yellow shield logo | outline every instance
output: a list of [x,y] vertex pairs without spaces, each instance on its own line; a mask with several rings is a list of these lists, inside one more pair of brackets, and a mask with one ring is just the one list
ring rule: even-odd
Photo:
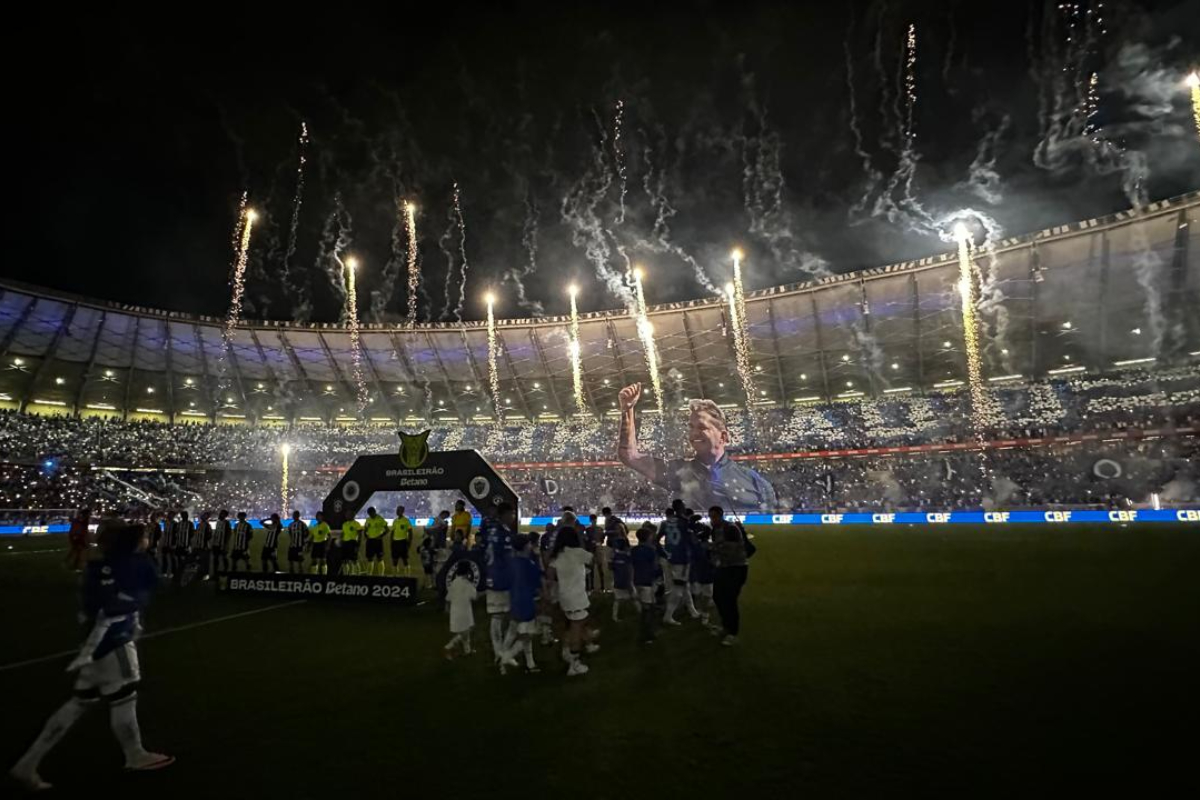
[[421,466],[429,455],[429,448],[427,442],[431,430],[426,430],[418,434],[411,434],[401,431],[397,432],[401,441],[401,445],[399,454],[402,463],[406,468],[415,469]]

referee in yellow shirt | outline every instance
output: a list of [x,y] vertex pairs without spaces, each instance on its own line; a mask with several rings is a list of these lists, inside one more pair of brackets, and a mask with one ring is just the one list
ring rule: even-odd
[[342,570],[347,574],[358,574],[362,571],[359,562],[359,540],[362,524],[352,517],[343,522],[341,533],[341,542]]
[[367,520],[365,524],[366,548],[366,558],[368,562],[368,574],[383,576],[385,571],[383,539],[388,529],[387,521],[378,515],[374,507],[369,507]]
[[311,555],[312,559],[311,572],[315,574],[327,574],[327,550],[332,528],[325,521],[323,512],[316,512],[316,524],[310,528]]
[[409,574],[409,555],[411,542],[413,534],[413,527],[411,522],[405,515],[405,509],[402,505],[396,508],[396,515],[391,527],[391,549],[392,571],[394,575],[399,575],[399,563],[403,562],[405,574]]
[[471,547],[470,537],[472,521],[472,516],[470,512],[466,511],[464,501],[460,499],[455,504],[455,509],[451,518],[450,533],[450,541],[453,541],[457,532],[461,531],[463,535],[463,540],[464,546]]

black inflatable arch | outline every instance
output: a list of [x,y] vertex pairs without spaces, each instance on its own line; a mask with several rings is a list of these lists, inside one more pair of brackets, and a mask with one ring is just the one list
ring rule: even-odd
[[345,520],[355,516],[375,492],[420,492],[449,490],[459,492],[482,515],[489,515],[491,509],[503,502],[511,503],[519,511],[518,497],[513,490],[475,449],[452,451],[428,452],[416,466],[408,466],[418,461],[410,456],[406,461],[401,454],[360,455],[338,482],[324,501],[322,509],[326,522],[335,530],[340,529]]

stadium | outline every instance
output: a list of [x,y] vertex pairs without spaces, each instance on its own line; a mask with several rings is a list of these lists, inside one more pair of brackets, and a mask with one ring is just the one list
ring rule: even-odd
[[[997,410],[981,433],[973,428],[954,253],[746,296],[751,401],[738,371],[729,308],[720,298],[649,308],[665,400],[663,414],[646,402],[639,436],[651,447],[676,456],[683,450],[689,399],[708,398],[724,410],[735,458],[751,462],[780,483],[776,507],[739,509],[767,514],[1042,509],[1132,510],[1197,502],[1196,446],[1200,393],[1198,195],[1189,195],[1109,218],[1089,220],[999,242],[978,260],[985,287],[983,377]],[[633,382],[652,383],[635,317],[624,311],[582,315],[578,323],[585,409],[574,403],[567,318],[497,321],[498,410],[490,399],[488,338],[485,325],[361,326],[367,392],[360,415],[346,328],[243,321],[227,338],[220,320],[118,306],[5,283],[0,301],[0,427],[7,463],[1,513],[9,527],[59,525],[82,498],[98,494],[103,506],[124,513],[151,498],[170,507],[237,506],[259,519],[279,510],[280,446],[290,444],[293,506],[312,513],[339,472],[361,453],[395,450],[397,429],[430,430],[433,450],[477,449],[521,489],[525,517],[553,515],[561,502],[644,516],[666,505],[667,493],[647,488],[616,461],[617,392]],[[437,513],[429,497],[394,498],[423,518]],[[980,473],[980,451],[990,458],[990,482]]]
[[1190,43],[1200,39],[1194,0],[934,5],[867,0],[842,4],[404,7],[398,20],[346,13],[227,18],[200,12],[185,27],[118,13],[80,20],[57,9],[29,39],[54,42],[38,72],[13,48],[12,235],[0,296],[0,795],[204,798],[450,797],[968,797],[1104,791],[1159,796],[1193,784],[1200,628],[1200,75]]

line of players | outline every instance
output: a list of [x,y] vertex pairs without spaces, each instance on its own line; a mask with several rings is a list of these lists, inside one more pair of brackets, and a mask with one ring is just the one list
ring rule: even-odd
[[[629,602],[639,610],[641,642],[653,643],[659,613],[664,625],[679,626],[676,614],[681,606],[716,634],[724,633],[723,646],[734,646],[741,626],[736,599],[745,581],[747,560],[754,549],[740,523],[726,520],[720,506],[711,507],[707,524],[677,499],[658,527],[646,521],[636,533],[636,544],[631,545],[628,527],[606,507],[602,528],[594,514],[586,526],[569,507],[543,534],[517,535],[513,508],[503,505],[482,520],[475,547],[481,550],[486,572],[486,606],[493,657],[501,672],[518,666],[516,658],[523,654],[527,671],[539,671],[533,657],[533,640],[540,632],[543,645],[553,644],[557,632],[563,642],[562,655],[569,677],[588,673],[581,655],[598,651],[598,631],[589,619],[590,593],[613,591],[612,619],[619,622],[622,603]],[[470,655],[477,585],[471,560],[462,542],[454,542],[448,567],[445,597],[452,637],[445,647],[446,658],[453,659],[458,650]],[[709,610],[714,604],[723,624],[708,625]]]
[[[415,527],[400,505],[390,523],[377,513],[374,507],[368,508],[366,521],[346,520],[339,531],[333,531],[319,511],[312,526],[303,520],[300,512],[295,510],[286,526],[277,513],[258,521],[264,535],[258,556],[263,573],[281,572],[278,557],[281,539],[286,535],[288,572],[295,573],[310,572],[314,574],[363,574],[379,576],[409,574]],[[162,577],[180,582],[195,574],[208,581],[215,573],[252,569],[251,546],[255,530],[244,511],[231,521],[227,510],[218,511],[214,525],[212,512],[201,512],[194,523],[185,509],[174,512],[154,512],[148,523],[151,555],[158,559]],[[460,499],[453,514],[444,510],[426,532],[426,539],[433,542],[431,548],[449,549],[449,541],[470,541],[472,518]],[[385,544],[390,544],[390,567],[385,559]],[[436,554],[430,554],[429,566],[438,563]],[[426,567],[427,581],[432,586],[431,570]]]

